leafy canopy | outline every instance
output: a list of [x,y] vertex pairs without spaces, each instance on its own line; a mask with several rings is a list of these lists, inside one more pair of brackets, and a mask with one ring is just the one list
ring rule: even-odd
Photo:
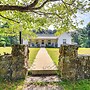
[[72,37],[74,42],[75,42],[81,47],[86,47],[90,48],[90,22],[89,22],[86,27],[82,28],[78,28],[76,31],[72,32]]
[[[82,13],[86,12],[90,10],[90,2],[87,0],[4,0],[0,1],[0,24],[8,22],[7,23],[9,24],[9,28],[3,30],[6,32],[6,31],[10,33],[11,32],[18,33],[19,30],[22,30],[23,33],[27,35],[27,32],[29,35],[33,35],[32,34],[31,30],[34,29],[38,30],[39,29],[43,29],[43,28],[47,29],[48,26],[52,24],[58,31],[58,33],[63,33],[61,32],[67,31],[71,29],[75,29],[78,24],[76,23],[78,22],[73,22],[73,18],[76,18],[76,14],[78,11]],[[2,30],[3,29],[0,29],[0,33]]]

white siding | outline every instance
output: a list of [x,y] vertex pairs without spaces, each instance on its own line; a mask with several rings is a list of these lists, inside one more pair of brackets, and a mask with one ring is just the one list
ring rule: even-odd
[[28,40],[24,40],[23,38],[23,43],[24,45],[28,45]]
[[72,39],[71,35],[67,33],[65,33],[61,34],[58,38],[58,47],[62,46],[60,45],[63,44],[63,39],[66,39],[66,44],[71,44],[72,43],[71,40]]

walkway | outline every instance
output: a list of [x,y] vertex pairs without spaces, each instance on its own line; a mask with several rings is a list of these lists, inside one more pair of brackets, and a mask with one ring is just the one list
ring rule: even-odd
[[33,75],[34,74],[55,74],[57,70],[57,67],[56,66],[49,55],[45,48],[41,48],[38,53],[33,64],[32,65],[30,69]]
[[27,77],[25,81],[25,83],[23,89],[24,90],[64,90],[62,86],[55,84],[55,82],[61,82],[60,77],[59,79],[57,75],[53,75],[56,74],[57,74],[57,67],[56,66],[49,55],[48,54],[48,53],[45,48],[41,48],[38,53],[34,61],[34,62],[31,67],[30,70],[32,74],[32,75]]

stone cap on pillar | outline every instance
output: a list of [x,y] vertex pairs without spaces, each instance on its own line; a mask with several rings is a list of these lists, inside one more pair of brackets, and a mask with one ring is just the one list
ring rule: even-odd
[[74,57],[78,56],[78,45],[74,44],[62,44],[59,50],[60,54],[60,56],[67,56]]
[[23,55],[23,56],[28,55],[25,53],[29,53],[28,50],[28,45],[16,44],[18,45],[12,45],[12,50],[11,54],[14,56],[18,56]]

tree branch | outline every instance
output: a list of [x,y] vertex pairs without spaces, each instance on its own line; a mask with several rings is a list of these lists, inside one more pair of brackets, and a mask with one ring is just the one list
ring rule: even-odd
[[19,22],[14,20],[6,17],[0,14],[1,17],[9,20],[17,23],[21,23]]
[[41,9],[49,0],[46,0],[46,1],[42,3],[39,7],[33,8],[33,10]]
[[35,1],[31,4],[27,6],[29,7],[33,7],[36,6],[39,0],[34,0]]
[[27,5],[26,7],[24,6],[18,6],[6,5],[0,5],[0,11],[12,10],[23,11],[28,9]]
[[33,10],[41,9],[47,2],[56,1],[61,1],[59,0],[47,0],[45,1],[38,7],[33,8]]
[[16,6],[10,5],[0,5],[0,11],[12,10],[23,11],[29,11],[27,10],[31,11],[33,6],[34,8],[37,4],[39,0],[34,0],[34,2],[29,5],[25,6],[20,6],[14,5]]
[[39,0],[34,0],[34,2],[29,5],[25,6],[24,4],[24,6],[12,5],[0,5],[0,11],[2,11],[13,10],[14,11],[15,10],[23,12],[28,12],[29,10],[29,12],[33,10],[41,9],[47,2],[56,1],[61,1],[59,0],[45,0],[39,7],[35,7],[38,3]]

